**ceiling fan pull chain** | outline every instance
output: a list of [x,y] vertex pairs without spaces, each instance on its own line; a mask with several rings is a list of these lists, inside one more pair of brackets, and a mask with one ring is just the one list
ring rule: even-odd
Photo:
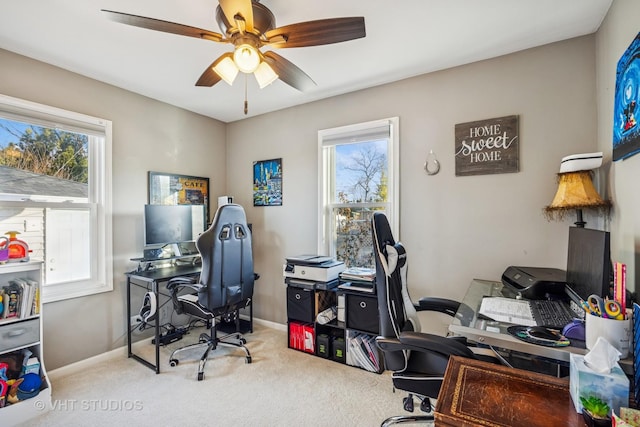
[[244,114],[247,115],[248,113],[248,109],[247,90],[247,74],[245,74],[245,91],[244,110]]

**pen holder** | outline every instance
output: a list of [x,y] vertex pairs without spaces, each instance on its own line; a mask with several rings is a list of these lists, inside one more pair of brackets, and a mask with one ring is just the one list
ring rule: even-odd
[[597,315],[587,314],[585,326],[586,344],[587,349],[591,349],[595,345],[597,338],[601,336],[604,338],[621,353],[621,359],[627,358],[629,354],[632,326],[632,311],[627,309],[627,320],[618,320],[607,318],[603,318]]

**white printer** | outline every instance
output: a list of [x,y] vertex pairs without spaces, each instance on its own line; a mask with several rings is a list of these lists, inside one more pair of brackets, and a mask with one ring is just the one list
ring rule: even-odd
[[315,255],[301,255],[293,257],[288,257],[283,267],[283,274],[285,278],[291,278],[317,282],[330,282],[338,279],[339,273],[345,270],[345,264],[341,261],[337,261],[330,257]]

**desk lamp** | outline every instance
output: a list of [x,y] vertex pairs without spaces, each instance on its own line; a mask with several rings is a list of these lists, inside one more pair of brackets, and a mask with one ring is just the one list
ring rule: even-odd
[[583,228],[586,223],[583,219],[582,209],[594,209],[600,211],[608,212],[611,205],[611,201],[602,199],[594,187],[592,180],[592,170],[601,166],[603,152],[579,154],[563,157],[558,175],[558,187],[556,195],[550,205],[545,208],[545,216],[549,219],[562,220],[567,212],[575,209],[577,214],[576,226]]

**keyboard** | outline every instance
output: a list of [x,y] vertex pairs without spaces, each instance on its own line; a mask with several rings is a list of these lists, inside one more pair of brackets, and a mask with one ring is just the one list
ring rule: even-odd
[[562,329],[566,325],[572,322],[574,317],[563,303],[559,301],[547,300],[531,300],[529,302],[534,318],[539,326],[544,326],[556,329]]
[[556,329],[561,329],[573,320],[573,317],[569,310],[563,302],[550,300],[519,300],[510,298],[496,297],[483,297],[479,313],[499,322],[505,322],[525,326],[543,326]]

